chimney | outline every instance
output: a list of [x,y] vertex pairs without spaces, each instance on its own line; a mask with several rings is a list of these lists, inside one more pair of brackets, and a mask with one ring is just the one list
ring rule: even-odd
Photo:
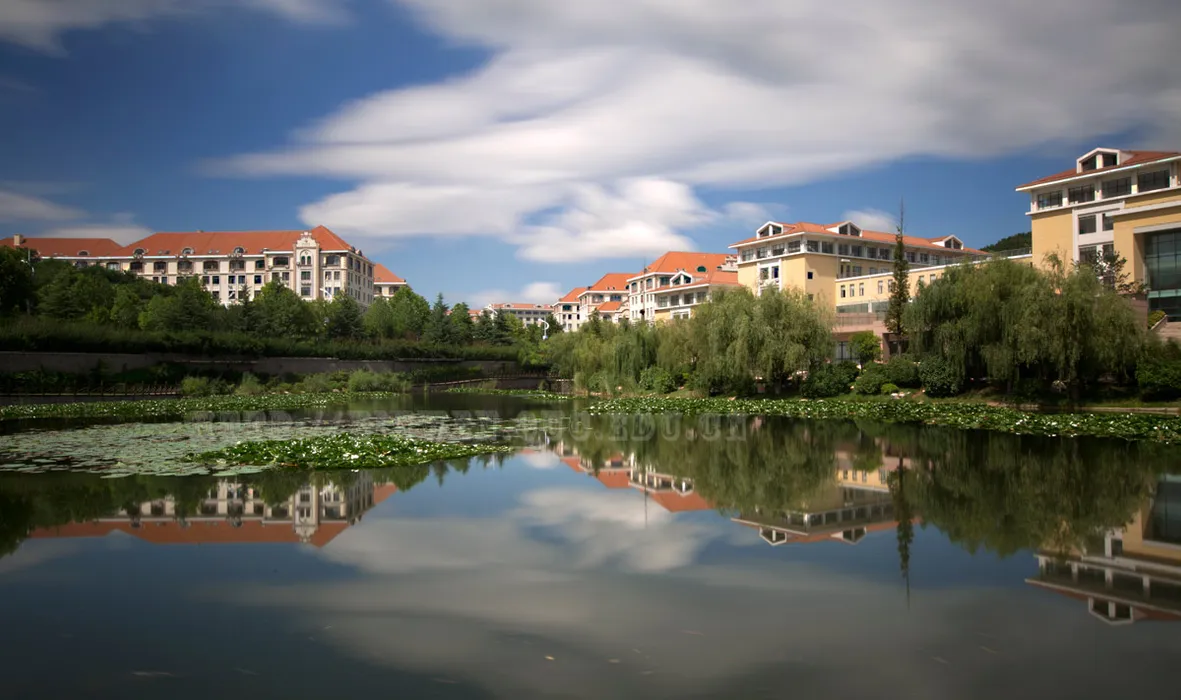
[[14,247],[20,247],[24,243],[24,239],[23,235],[19,234],[13,234],[13,243]]

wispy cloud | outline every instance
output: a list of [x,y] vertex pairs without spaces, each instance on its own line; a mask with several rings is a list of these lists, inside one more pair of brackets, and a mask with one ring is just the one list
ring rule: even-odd
[[84,216],[84,212],[78,209],[58,204],[46,199],[8,190],[0,190],[0,222],[15,222],[19,223],[30,222],[63,221],[78,219]]
[[841,216],[842,220],[852,221],[860,227],[868,230],[891,233],[895,232],[897,224],[897,217],[887,212],[877,209],[871,208],[867,209],[846,210]]
[[42,231],[38,235],[48,237],[109,238],[118,242],[126,244],[145,237],[152,234],[152,230],[134,221],[134,215],[127,213],[120,213],[112,216],[109,221],[101,222],[80,223],[51,228]]
[[555,282],[533,282],[516,291],[501,289],[485,289],[470,295],[469,304],[473,309],[480,309],[491,303],[513,302],[522,303],[551,304],[557,300],[563,293]]
[[[1181,5],[1153,0],[1055,0],[1035,14],[1014,0],[991,3],[853,0],[837,4],[750,0],[737,9],[724,3],[608,0],[590,4],[529,0],[398,0],[441,37],[493,50],[493,59],[473,73],[427,85],[386,91],[352,102],[296,133],[289,147],[273,152],[246,154],[214,164],[221,172],[256,176],[317,174],[356,181],[356,188],[310,203],[301,210],[305,221],[345,229],[355,236],[494,235],[519,246],[520,258],[559,263],[691,247],[691,230],[718,215],[699,204],[699,192],[803,183],[907,156],[982,157],[1034,147],[1068,134],[1080,137],[1181,123],[1181,105],[1174,79],[1159,57],[1173,53]],[[753,219],[758,210],[744,202],[716,208]],[[1097,26],[1104,26],[1104,42],[1078,42]],[[1100,94],[1119,94],[1121,99],[1094,100]]]

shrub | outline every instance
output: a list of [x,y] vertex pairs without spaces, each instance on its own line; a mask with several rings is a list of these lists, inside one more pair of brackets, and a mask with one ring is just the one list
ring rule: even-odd
[[823,398],[837,396],[848,393],[857,375],[856,365],[843,362],[823,365],[811,371],[801,386],[801,394],[807,398]]
[[212,379],[205,377],[185,377],[181,382],[181,394],[187,397],[204,397],[230,393],[230,386],[224,381],[220,379]]
[[298,382],[294,386],[294,391],[301,393],[328,393],[343,387],[333,382],[329,375],[321,373],[322,374],[310,374],[305,376]]
[[884,366],[876,364],[868,364],[854,383],[853,390],[855,393],[867,395],[875,395],[879,393],[882,386],[888,382],[888,377]]
[[667,370],[658,366],[651,366],[641,370],[639,382],[643,389],[657,393],[666,394],[676,390],[676,383],[671,373]]
[[1167,316],[1164,311],[1158,309],[1149,314],[1147,320],[1147,324],[1150,329]]
[[920,386],[918,367],[908,355],[895,355],[883,366],[886,373],[887,381],[901,387],[916,388]]
[[266,389],[256,376],[250,373],[245,373],[235,391],[236,394],[246,396],[256,396],[265,393]]
[[891,395],[899,391],[899,387],[892,383],[887,382],[887,383],[881,385],[879,390],[880,394],[885,395]]
[[1152,359],[1141,362],[1138,366],[1136,372],[1136,379],[1143,398],[1153,400],[1170,400],[1181,398],[1181,361],[1173,360]]
[[959,394],[962,389],[962,378],[956,369],[944,360],[932,357],[925,360],[917,367],[922,387],[928,396],[935,397],[949,397]]

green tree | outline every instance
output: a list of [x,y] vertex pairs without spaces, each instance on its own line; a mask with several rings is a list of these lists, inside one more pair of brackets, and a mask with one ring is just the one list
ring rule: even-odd
[[850,345],[853,354],[859,361],[863,366],[876,361],[881,358],[881,341],[877,334],[871,331],[861,331],[852,335],[850,339]]
[[455,344],[467,345],[473,342],[474,332],[474,324],[470,312],[469,306],[463,302],[458,302],[451,308],[449,318],[451,326],[451,339]]
[[33,268],[29,252],[0,246],[0,316],[30,310],[35,297],[34,291]]
[[903,221],[901,216],[897,228],[893,256],[893,271],[890,294],[885,322],[887,330],[891,333],[900,336],[904,334],[904,312],[910,300],[909,287],[909,262],[906,256],[904,237]]
[[362,338],[365,332],[361,311],[356,301],[349,294],[337,294],[329,305],[327,329],[329,337],[336,339],[356,340]]
[[110,317],[108,312],[114,301],[115,286],[106,269],[95,266],[79,270],[67,268],[55,275],[48,285],[40,289],[38,301],[38,311],[43,315],[60,320],[103,319]]
[[294,292],[279,281],[271,281],[259,291],[254,301],[254,309],[256,317],[256,332],[260,335],[268,337],[309,338],[317,334],[316,320],[311,307]]
[[145,305],[143,300],[130,284],[118,288],[110,312],[110,321],[114,326],[124,329],[139,329],[139,315],[144,311]]
[[[548,313],[544,320],[549,325],[545,332],[549,336],[557,335],[565,331],[561,324],[553,313]],[[621,325],[627,325],[622,323],[621,323]]]
[[156,296],[151,300],[146,308],[139,316],[139,326],[146,330],[177,331],[207,330],[212,327],[215,319],[223,311],[221,307],[202,286],[199,279],[195,277],[188,277],[179,280],[170,296]]
[[379,338],[394,338],[394,321],[393,312],[387,299],[380,297],[376,297],[366,310],[362,320],[365,331],[368,335]]
[[428,343],[441,345],[451,343],[452,328],[448,313],[448,308],[444,301],[443,295],[439,293],[434,304],[431,308],[421,339]]
[[494,343],[496,335],[495,324],[493,316],[489,310],[484,309],[476,319],[473,328],[473,340],[478,343],[490,344]]
[[983,247],[981,250],[988,252],[997,252],[1027,250],[1032,249],[1032,236],[1031,232],[1024,232],[1011,235],[1001,239],[995,243]]
[[390,300],[390,305],[392,317],[392,337],[402,339],[417,339],[421,337],[424,331],[432,309],[426,299],[416,293],[410,287],[401,287]]

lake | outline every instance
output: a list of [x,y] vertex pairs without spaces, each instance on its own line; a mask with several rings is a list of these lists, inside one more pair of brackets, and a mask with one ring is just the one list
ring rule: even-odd
[[[785,698],[803,696],[850,698],[1096,698],[1175,695],[1181,646],[1181,448],[1093,439],[1050,439],[907,425],[746,417],[588,416],[577,402],[539,403],[508,397],[433,394],[297,412],[140,424],[25,421],[0,426],[0,669],[9,698],[240,698],[352,695],[403,698]],[[402,469],[319,472],[203,469],[180,462],[184,454],[248,439],[279,439],[345,430],[509,443],[516,452]]]

